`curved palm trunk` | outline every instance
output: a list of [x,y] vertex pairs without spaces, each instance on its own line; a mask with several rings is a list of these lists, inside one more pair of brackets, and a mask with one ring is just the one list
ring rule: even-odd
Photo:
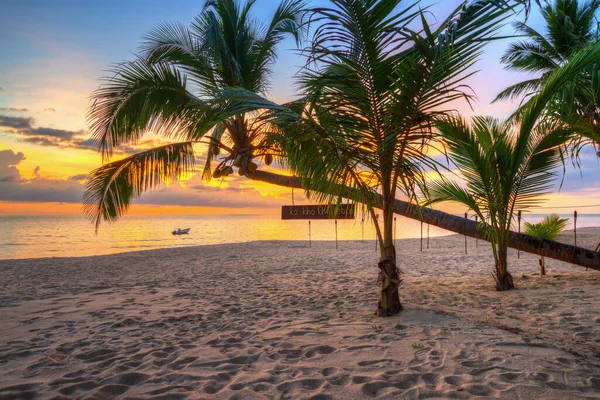
[[[530,253],[563,261],[583,267],[600,271],[600,253],[579,247],[538,238],[510,231],[507,246]],[[429,208],[422,209],[410,203],[396,199],[394,203],[394,213],[417,220],[460,234],[487,241],[483,231],[478,229],[477,222]],[[281,186],[304,189],[301,179],[291,176],[286,176],[259,170],[258,169],[252,179]],[[379,199],[379,204],[374,205],[378,208],[382,208],[383,198]],[[352,197],[352,189],[348,188],[348,197]]]

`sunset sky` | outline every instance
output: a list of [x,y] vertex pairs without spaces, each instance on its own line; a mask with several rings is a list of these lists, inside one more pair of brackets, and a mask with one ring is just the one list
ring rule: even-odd
[[[188,24],[201,9],[203,1],[193,0],[164,1],[154,0],[102,1],[58,0],[5,0],[0,3],[0,162],[0,214],[48,214],[79,213],[83,185],[87,173],[101,165],[101,160],[90,139],[86,122],[86,111],[90,104],[89,97],[112,64],[133,59],[143,35],[156,25],[165,21],[179,21]],[[276,212],[281,204],[290,204],[291,190],[263,184],[236,177],[228,179],[221,184],[204,185],[198,173],[189,179],[144,195],[132,209],[132,213],[248,213]],[[479,114],[506,117],[514,108],[515,104],[488,104],[501,89],[525,77],[505,71],[498,61],[508,42],[499,41],[488,47],[478,67],[481,72],[469,81],[480,99],[474,110],[460,108],[466,115]],[[547,205],[574,207],[599,203],[600,165],[590,148],[582,156],[582,172],[567,165],[567,175],[559,195],[552,195]],[[291,40],[280,46],[280,56],[274,71],[271,95],[275,101],[287,101],[294,97],[292,78],[302,63]],[[432,13],[442,19],[461,2],[453,0],[435,1],[422,1],[423,6],[433,4]],[[278,3],[273,0],[258,0],[255,10],[258,17],[269,18]],[[540,15],[535,12],[530,19],[531,25],[540,26]],[[600,212],[600,207],[580,209],[586,213]],[[145,148],[143,142],[128,151]],[[512,28],[506,27],[502,33],[512,33]],[[320,5],[326,1],[312,1]]]

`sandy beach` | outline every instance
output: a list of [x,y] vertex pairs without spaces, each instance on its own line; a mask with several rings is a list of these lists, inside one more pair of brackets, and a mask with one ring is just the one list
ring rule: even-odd
[[[501,293],[493,290],[491,250],[487,244],[468,239],[468,255],[464,255],[464,238],[457,235],[430,239],[430,248],[419,252],[420,240],[403,240],[396,243],[404,276],[400,294],[405,310],[400,315],[383,319],[374,316],[378,293],[376,283],[378,254],[372,242],[340,242],[337,252],[333,242],[276,242],[260,242],[158,250],[91,257],[0,260],[0,399],[282,399],[445,398],[566,399],[600,398],[600,273],[548,259],[548,276],[538,277],[538,257],[510,250],[509,263],[518,289]],[[593,248],[600,239],[600,227],[578,230],[578,244]],[[565,232],[560,240],[572,244],[572,232]]]

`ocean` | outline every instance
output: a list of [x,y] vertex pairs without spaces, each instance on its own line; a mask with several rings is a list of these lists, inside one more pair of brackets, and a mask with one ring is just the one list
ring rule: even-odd
[[[103,224],[96,236],[93,225],[81,216],[0,216],[0,259],[85,256],[162,248],[243,242],[259,240],[300,240],[309,242],[308,221],[282,221],[278,215],[227,215],[127,216],[113,224]],[[361,220],[338,220],[337,235],[339,241],[364,240],[373,241],[375,237],[373,224],[365,219],[364,234]],[[311,241],[336,240],[336,223],[331,220],[311,221]],[[397,216],[396,239],[421,237],[421,224],[417,221]],[[600,226],[600,214],[578,214],[577,227]],[[430,225],[429,230],[430,238],[453,233]],[[535,223],[545,216],[540,214],[524,214],[524,220]],[[174,236],[171,231],[177,228],[191,228],[189,235]],[[572,229],[572,215],[563,215],[571,220],[568,229]],[[427,228],[425,224],[422,232],[426,236]]]

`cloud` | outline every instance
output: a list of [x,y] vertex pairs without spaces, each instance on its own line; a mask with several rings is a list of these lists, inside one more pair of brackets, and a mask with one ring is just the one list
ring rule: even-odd
[[24,179],[17,168],[18,164],[25,159],[25,155],[21,152],[16,153],[11,149],[0,151],[0,201],[54,202],[60,202],[76,203],[81,201],[82,186],[77,182],[48,178],[40,175],[41,168],[38,165],[34,170],[34,179]]
[[[16,117],[4,115],[0,115],[0,129],[5,129],[20,137],[22,142],[51,147],[80,149],[98,151],[97,141],[89,136],[87,132],[83,130],[76,131],[60,129],[48,127],[40,127],[34,128],[35,119],[28,117]],[[125,146],[121,146],[117,151],[119,154],[132,155],[144,150],[169,143],[163,140],[151,139],[145,140],[133,145]]]
[[10,149],[0,151],[0,183],[13,182],[17,182],[21,179],[19,171],[16,167],[21,161],[25,159],[24,153],[20,152],[16,153]]
[[29,117],[15,117],[3,115],[0,115],[0,127],[5,128],[10,128],[19,130],[26,129],[31,129],[34,119]]
[[81,149],[96,150],[98,150],[97,142],[93,139],[78,139],[71,141],[68,145],[69,147]]
[[72,140],[74,136],[78,135],[83,134],[83,131],[73,131],[58,129],[43,127],[32,129],[23,129],[16,132],[21,135],[28,136],[33,136],[54,138],[63,141],[67,141]]
[[0,150],[0,166],[4,165],[9,166],[16,166],[22,161],[26,159],[22,152],[14,153],[14,151],[10,149],[6,150]]
[[43,146],[66,147],[86,149],[96,149],[95,143],[88,139],[81,139],[77,137],[85,134],[84,130],[75,131],[45,127],[33,127],[35,120],[29,117],[17,117],[0,115],[0,128],[8,129],[16,135],[20,136],[23,142],[35,144]]
[[0,107],[0,111],[17,112],[27,112],[30,111],[26,108],[5,107],[4,107]]
[[54,112],[56,111],[55,108],[46,108],[42,111],[49,112]]
[[86,179],[88,175],[86,174],[78,174],[73,176],[72,176],[68,178],[69,180],[74,181],[81,181]]
[[30,137],[22,139],[23,142],[35,144],[43,146],[54,146],[58,145],[54,141],[47,138],[39,137]]

